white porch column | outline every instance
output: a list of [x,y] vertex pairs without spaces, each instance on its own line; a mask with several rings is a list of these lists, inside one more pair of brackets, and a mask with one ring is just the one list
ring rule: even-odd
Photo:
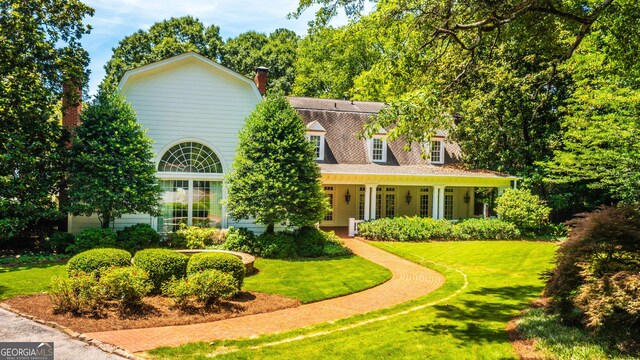
[[432,216],[433,219],[442,219],[444,211],[444,185],[433,185]]
[[511,188],[509,187],[500,187],[496,188],[498,189],[498,196],[501,196],[504,192],[505,190]]
[[376,194],[377,190],[377,185],[369,185],[371,190],[370,199],[371,206],[370,213],[370,219],[376,219],[376,202],[377,198]]
[[365,189],[364,206],[364,220],[370,220],[370,206],[371,198],[370,194],[369,185],[365,185]]

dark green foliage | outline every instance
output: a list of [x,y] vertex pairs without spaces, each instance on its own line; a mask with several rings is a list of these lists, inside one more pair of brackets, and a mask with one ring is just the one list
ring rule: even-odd
[[65,253],[68,246],[72,245],[75,241],[75,235],[70,233],[64,232],[55,232],[49,236],[46,240],[46,247],[53,252],[60,254]]
[[41,253],[26,253],[26,254],[2,256],[0,258],[0,265],[10,265],[27,264],[31,265],[36,264],[40,264],[57,262],[61,262],[67,260],[70,256],[64,253],[60,254],[55,254],[48,252],[43,252]]
[[222,247],[226,250],[248,253],[255,254],[256,242],[256,238],[255,234],[251,231],[245,228],[234,228],[232,227],[228,229],[225,242]]
[[178,279],[184,277],[186,273],[187,264],[189,259],[186,255],[167,249],[147,249],[136,252],[133,261],[135,267],[139,268],[146,271],[154,286],[154,292],[158,293],[162,290],[162,285],[173,277]]
[[198,253],[191,256],[188,262],[187,269],[187,274],[190,275],[194,273],[210,269],[218,270],[232,275],[236,281],[238,289],[241,289],[245,275],[245,267],[241,259],[234,255],[226,253],[214,252],[207,252],[203,253]]
[[551,297],[553,307],[564,321],[573,322],[582,321],[589,327],[597,331],[612,334],[619,333],[617,341],[624,346],[638,346],[640,339],[635,331],[621,333],[620,329],[631,324],[639,325],[640,321],[637,305],[633,303],[623,303],[628,299],[637,299],[637,274],[640,269],[640,210],[632,207],[605,207],[595,212],[581,215],[572,221],[568,239],[559,249],[555,269],[549,273],[545,294]]
[[117,241],[118,247],[126,249],[132,253],[143,249],[157,247],[160,245],[160,237],[156,230],[147,224],[136,224],[125,228],[117,233]]
[[516,226],[513,223],[499,219],[467,219],[455,224],[456,229],[462,239],[479,240],[512,240],[520,238],[520,232]]
[[286,231],[282,231],[274,233],[263,233],[256,238],[258,255],[265,258],[294,258],[298,256],[296,246],[296,240],[294,234]]
[[409,217],[397,217],[395,218],[382,218],[359,224],[359,236],[375,240],[400,241],[454,240],[505,240],[518,239],[522,236],[514,224],[498,219],[470,219],[455,223],[444,219],[436,220],[431,218]]
[[81,231],[75,238],[75,242],[66,248],[66,252],[72,254],[96,248],[109,248],[116,247],[117,239],[116,233],[112,229],[90,228]]
[[70,275],[75,272],[94,273],[98,274],[112,267],[125,267],[131,265],[131,254],[125,250],[109,248],[99,249],[89,250],[78,254],[72,257],[67,264],[67,269]]
[[273,95],[267,97],[249,116],[239,135],[239,142],[231,172],[228,177],[228,194],[227,205],[231,218],[238,220],[252,218],[257,222],[267,226],[267,232],[273,233],[275,224],[284,223],[294,226],[312,225],[320,221],[328,209],[328,204],[320,182],[320,172],[314,160],[315,156],[312,146],[305,138],[305,126],[297,113],[283,96]]
[[[33,235],[30,230],[44,226],[51,228],[51,222],[63,218],[57,207],[54,197],[61,187],[67,160],[65,143],[69,136],[60,125],[60,108],[63,84],[79,89],[88,77],[86,70],[89,60],[88,53],[81,48],[80,38],[90,30],[83,22],[84,18],[93,14],[94,10],[77,0],[48,0],[19,1],[9,0],[0,2],[0,79],[0,167],[0,242],[21,236],[27,237]],[[70,95],[66,103],[75,104],[80,99]]]
[[225,235],[223,230],[212,227],[207,228],[195,226],[183,226],[175,232],[169,235],[169,241],[172,247],[183,249],[203,249],[207,246],[214,245],[218,245],[224,243],[225,239]]
[[113,268],[103,273],[100,278],[99,283],[101,290],[104,294],[105,299],[110,300],[117,300],[122,308],[131,308],[140,305],[143,297],[149,293],[153,287],[148,275],[144,270],[128,266],[130,267]]
[[294,232],[295,242],[297,254],[300,257],[317,257],[326,256],[331,257],[348,255],[352,252],[343,246],[338,236],[333,231],[325,232],[314,226],[312,227],[302,227],[295,231]]
[[115,89],[123,74],[128,70],[190,51],[194,51],[211,59],[216,59],[220,54],[222,39],[219,34],[220,30],[218,26],[212,25],[207,27],[198,19],[191,16],[185,16],[177,18],[172,18],[153,24],[148,31],[140,30],[125,38],[119,42],[118,46],[114,48],[112,56],[105,66],[106,76],[100,88],[110,90]]
[[81,116],[82,123],[78,128],[73,142],[71,167],[69,173],[69,183],[70,209],[74,215],[88,215],[97,214],[103,228],[108,227],[111,222],[123,214],[139,212],[153,214],[157,213],[162,192],[155,175],[156,171],[153,161],[152,142],[137,122],[135,111],[118,92],[102,92],[86,107]]
[[295,75],[295,65],[297,54],[297,46],[299,38],[295,32],[281,28],[272,32],[269,36],[253,31],[242,33],[234,38],[229,38],[222,48],[220,62],[231,69],[253,79],[257,67],[265,67],[269,69],[267,89],[274,92],[291,93]]

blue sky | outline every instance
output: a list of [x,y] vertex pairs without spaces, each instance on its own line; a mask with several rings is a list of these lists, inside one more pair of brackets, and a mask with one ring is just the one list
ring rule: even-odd
[[[300,35],[306,34],[308,21],[314,17],[314,9],[308,9],[300,19],[287,19],[287,14],[295,10],[299,3],[295,0],[122,0],[85,0],[85,3],[95,9],[94,16],[85,20],[94,28],[90,34],[84,36],[82,42],[85,49],[89,52],[91,59],[90,67],[91,73],[89,85],[91,94],[95,93],[104,76],[103,67],[111,56],[112,48],[116,46],[121,39],[140,29],[147,29],[154,23],[172,17],[191,15],[200,19],[206,26],[213,24],[219,26],[224,40],[250,30],[269,33],[278,28],[284,27],[294,31]],[[346,23],[346,18],[341,16],[333,21],[334,26]]]

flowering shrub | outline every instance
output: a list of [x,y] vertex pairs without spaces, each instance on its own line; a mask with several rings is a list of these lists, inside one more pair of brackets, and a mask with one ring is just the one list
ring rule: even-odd
[[211,227],[208,228],[195,226],[183,226],[175,232],[171,234],[169,240],[172,247],[177,248],[199,249],[203,249],[207,246],[221,244],[225,242],[225,231]]

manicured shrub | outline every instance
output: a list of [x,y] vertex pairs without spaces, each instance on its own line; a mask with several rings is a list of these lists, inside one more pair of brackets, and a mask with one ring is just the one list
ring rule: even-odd
[[125,228],[117,233],[117,246],[123,248],[133,253],[139,250],[156,247],[160,246],[160,237],[156,230],[147,224],[137,224]]
[[538,196],[534,195],[529,191],[524,189],[507,189],[502,196],[497,199],[496,213],[504,220],[512,223],[516,225],[518,229],[524,232],[529,232],[538,233],[547,222],[551,209],[542,203]]
[[175,232],[170,235],[170,242],[172,247],[177,248],[199,249],[203,249],[207,246],[221,244],[225,242],[225,233],[223,230],[211,227],[183,226]]
[[66,249],[75,242],[75,235],[65,232],[55,232],[49,236],[46,241],[47,248],[56,253],[67,253]]
[[112,248],[116,247],[116,234],[112,229],[94,228],[82,230],[77,236],[74,243],[67,247],[66,251],[69,253],[77,253],[88,250],[98,248]]
[[146,271],[133,267],[122,267],[120,268],[112,268],[104,272],[100,278],[99,285],[104,294],[105,298],[109,300],[117,300],[124,307],[130,308],[140,305],[143,297],[149,293],[154,288]]
[[447,220],[435,220],[431,218],[411,217],[396,217],[394,218],[382,218],[359,224],[359,235],[368,239],[379,240],[412,241],[439,240],[445,240],[460,239],[460,235],[457,233],[453,223]]
[[257,249],[257,255],[266,258],[293,258],[297,257],[295,238],[293,234],[289,232],[281,231],[283,232],[269,233],[264,233],[257,237],[258,248]]
[[351,251],[343,246],[341,241],[337,235],[333,231],[327,232],[321,230],[314,226],[312,227],[302,227],[294,232],[297,255],[301,257],[340,256],[351,254]]
[[188,256],[168,249],[147,249],[136,252],[133,261],[135,267],[145,270],[153,284],[155,293],[159,293],[162,287],[163,283],[169,280],[173,277],[178,278],[185,277],[188,260]]
[[505,240],[520,239],[520,232],[514,224],[498,219],[467,219],[455,224],[461,239],[488,240]]
[[112,267],[122,267],[131,265],[131,254],[125,250],[109,248],[105,248],[103,249],[96,249],[85,251],[74,256],[67,262],[67,269],[70,274],[78,271],[86,273],[96,273],[99,277],[99,273],[104,271]]
[[214,269],[210,269],[190,274],[186,279],[173,279],[165,284],[162,289],[164,294],[172,299],[178,307],[185,308],[191,305],[196,301],[205,305],[212,305],[220,299],[229,299],[236,295],[238,291],[236,279],[231,275]]
[[223,245],[223,249],[233,251],[248,253],[252,254],[257,255],[257,243],[255,234],[251,231],[244,228],[234,228],[232,227],[228,229],[226,236],[226,240]]
[[191,256],[188,262],[187,269],[187,273],[188,275],[210,269],[218,270],[232,275],[236,281],[238,289],[241,289],[245,275],[245,267],[241,259],[232,254],[216,252],[210,252],[206,253],[198,253]]
[[55,313],[61,313],[70,312],[75,314],[79,314],[85,312],[96,312],[104,299],[102,290],[98,283],[98,277],[96,273],[90,274],[78,271],[74,271],[70,273],[68,278],[64,277],[53,277],[50,284],[50,290],[48,294],[53,306]]

